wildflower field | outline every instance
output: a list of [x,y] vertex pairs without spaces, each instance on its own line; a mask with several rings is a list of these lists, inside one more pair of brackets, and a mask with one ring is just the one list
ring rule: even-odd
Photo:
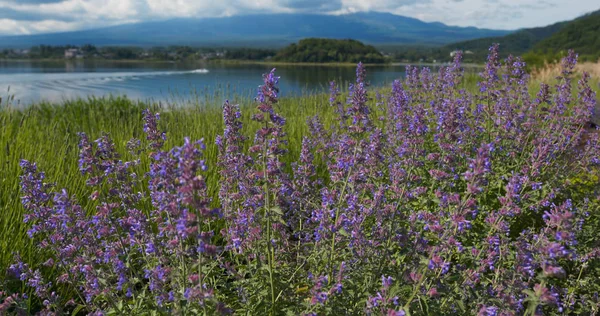
[[256,100],[240,105],[227,101],[219,107],[164,108],[120,98],[68,102],[64,106],[38,105],[25,109],[0,109],[0,315],[213,315],[218,314],[291,315],[595,315],[600,309],[600,185],[600,134],[589,123],[597,98],[589,74],[574,75],[577,56],[572,51],[563,60],[560,75],[550,84],[531,83],[521,58],[498,59],[497,45],[490,48],[488,62],[477,81],[463,77],[459,53],[453,64],[435,73],[426,68],[407,67],[407,77],[380,91],[369,89],[362,63],[357,66],[356,79],[347,90],[331,82],[331,94],[279,99],[276,70],[264,75]]

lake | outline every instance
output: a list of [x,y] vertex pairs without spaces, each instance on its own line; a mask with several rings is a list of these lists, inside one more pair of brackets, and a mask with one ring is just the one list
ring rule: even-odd
[[[42,101],[59,102],[66,100],[91,96],[125,95],[131,98],[146,101],[150,100],[176,103],[214,96],[234,99],[240,97],[254,96],[257,88],[261,83],[262,74],[269,71],[272,67],[261,64],[252,64],[228,65],[217,64],[153,62],[121,62],[78,60],[60,61],[5,61],[0,61],[0,95],[4,101],[9,96],[14,96],[13,105],[25,105]],[[355,68],[350,66],[285,65],[277,67],[277,73],[281,78],[280,83],[281,95],[286,96],[327,91],[329,81],[348,82],[354,80]],[[386,65],[367,67],[367,80],[374,86],[382,86],[404,76],[405,66],[401,65]]]

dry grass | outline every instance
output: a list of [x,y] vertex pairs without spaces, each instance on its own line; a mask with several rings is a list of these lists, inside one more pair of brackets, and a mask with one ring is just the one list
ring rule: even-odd
[[[555,78],[559,76],[561,72],[561,67],[559,63],[554,64],[546,64],[544,67],[536,69],[531,72],[531,76],[533,80],[544,82],[552,82]],[[588,72],[591,76],[593,81],[600,81],[600,61],[599,61],[595,63],[590,62],[580,63],[576,65],[575,71],[577,74],[581,74],[584,72]]]

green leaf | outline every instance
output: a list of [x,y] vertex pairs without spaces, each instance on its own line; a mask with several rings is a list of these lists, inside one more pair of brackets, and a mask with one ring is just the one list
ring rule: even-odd
[[420,298],[420,299],[423,303],[425,306],[425,314],[427,315],[431,314],[429,312],[429,307],[427,303],[427,300],[425,298],[421,297]]
[[339,230],[338,233],[343,236],[347,237],[350,236],[348,232],[344,229],[343,228]]
[[465,306],[463,301],[461,300],[457,300],[456,302],[461,310],[462,311],[464,312],[465,310]]
[[276,206],[272,207],[271,206],[270,211],[271,211],[276,214],[281,216],[285,215],[284,214],[280,207]]
[[74,316],[76,315],[86,307],[83,305],[77,305],[74,309],[71,315]]
[[281,217],[280,217],[276,220],[281,224],[286,226],[289,224]]

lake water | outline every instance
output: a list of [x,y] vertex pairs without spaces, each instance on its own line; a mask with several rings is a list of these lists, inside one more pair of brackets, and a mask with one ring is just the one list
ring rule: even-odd
[[[43,62],[37,61],[0,61],[0,95],[4,101],[9,96],[14,96],[13,105],[24,105],[42,101],[60,102],[65,100],[93,96],[124,95],[134,99],[175,102],[183,102],[216,95],[223,98],[231,98],[253,96],[261,82],[261,75],[273,68],[266,65],[229,65],[207,64],[161,63],[93,61],[76,60],[72,61]],[[280,84],[281,94],[285,96],[326,91],[328,82],[334,80],[345,82],[354,80],[355,68],[348,66],[303,66],[277,66],[277,74],[281,77]],[[374,86],[382,86],[404,76],[405,66],[388,65],[367,67],[367,80]]]

